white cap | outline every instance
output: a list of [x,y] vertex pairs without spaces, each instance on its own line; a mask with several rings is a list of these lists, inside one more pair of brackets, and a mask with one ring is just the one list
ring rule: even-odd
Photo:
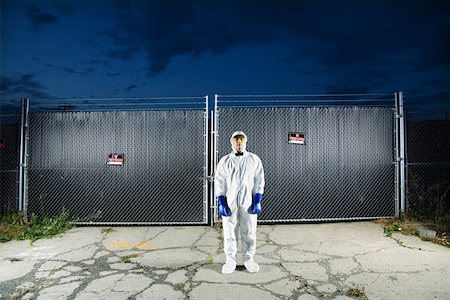
[[244,136],[245,141],[247,141],[247,139],[248,139],[246,134],[242,131],[236,131],[232,134],[231,139],[231,141],[234,137],[239,136]]

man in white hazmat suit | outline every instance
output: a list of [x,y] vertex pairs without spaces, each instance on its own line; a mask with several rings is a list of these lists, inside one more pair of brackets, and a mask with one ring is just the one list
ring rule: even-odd
[[259,266],[253,259],[256,249],[256,238],[257,216],[261,211],[261,202],[265,184],[263,167],[260,159],[256,154],[246,151],[247,136],[241,131],[237,131],[232,134],[230,141],[232,145],[233,152],[225,156],[219,161],[215,177],[215,189],[218,202],[219,213],[222,217],[223,222],[224,250],[226,257],[226,262],[222,268],[222,273],[229,274],[233,272],[236,268],[237,239],[238,231],[240,230],[244,260],[244,265],[249,272],[253,273],[259,271]]

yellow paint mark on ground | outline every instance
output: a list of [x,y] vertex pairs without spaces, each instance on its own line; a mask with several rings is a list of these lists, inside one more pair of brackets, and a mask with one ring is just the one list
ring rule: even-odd
[[147,242],[141,242],[137,244],[134,247],[134,248],[142,250],[148,250],[152,248],[152,245]]
[[134,244],[129,243],[127,240],[118,240],[112,244],[108,247],[111,250],[125,250],[123,249],[129,250],[133,249],[146,250],[153,248],[153,246],[149,243],[144,241]]

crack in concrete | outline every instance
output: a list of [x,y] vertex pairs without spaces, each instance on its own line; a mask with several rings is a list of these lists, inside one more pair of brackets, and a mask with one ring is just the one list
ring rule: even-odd
[[[157,233],[152,237],[148,239],[144,240],[147,242],[151,241],[158,237],[170,229],[171,228],[166,228]],[[147,232],[149,230],[148,228]]]
[[199,241],[208,233],[209,233],[209,230],[206,228],[205,228],[203,233],[199,235],[199,236],[196,241],[193,242],[193,247],[196,246]]

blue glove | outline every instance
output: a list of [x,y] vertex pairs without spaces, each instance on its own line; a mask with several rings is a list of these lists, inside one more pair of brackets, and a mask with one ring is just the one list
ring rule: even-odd
[[226,197],[221,195],[222,196],[218,196],[219,212],[220,215],[226,217],[228,217],[232,215],[231,211],[227,203],[227,199]]
[[252,206],[251,213],[252,214],[258,214],[260,213],[262,209],[261,207],[261,203],[263,195],[258,193],[253,196]]

